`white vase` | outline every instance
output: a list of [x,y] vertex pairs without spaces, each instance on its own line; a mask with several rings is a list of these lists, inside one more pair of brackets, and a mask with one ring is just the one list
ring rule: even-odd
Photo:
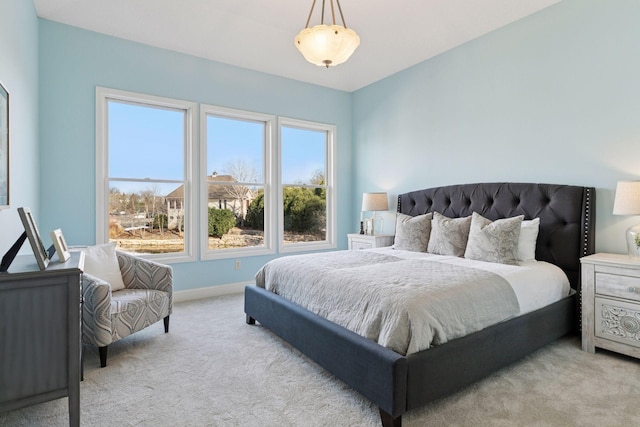
[[626,235],[628,251],[629,256],[640,257],[640,224],[627,228]]

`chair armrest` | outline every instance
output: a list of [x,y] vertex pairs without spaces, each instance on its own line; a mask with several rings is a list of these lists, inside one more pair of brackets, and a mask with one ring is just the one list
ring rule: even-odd
[[108,345],[112,342],[111,326],[111,287],[109,283],[89,274],[83,273],[83,341],[100,347]]
[[120,269],[125,287],[132,289],[148,289],[164,291],[172,295],[172,267],[124,252],[116,251]]

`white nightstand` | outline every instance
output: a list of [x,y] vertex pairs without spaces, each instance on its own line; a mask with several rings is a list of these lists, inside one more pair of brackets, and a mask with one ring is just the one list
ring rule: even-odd
[[394,241],[394,235],[375,235],[357,234],[348,234],[348,250],[355,250],[375,248],[383,247],[392,245]]
[[627,255],[599,253],[581,258],[582,347],[584,351],[594,353],[596,347],[610,350],[627,355],[640,358],[640,259],[631,258]]

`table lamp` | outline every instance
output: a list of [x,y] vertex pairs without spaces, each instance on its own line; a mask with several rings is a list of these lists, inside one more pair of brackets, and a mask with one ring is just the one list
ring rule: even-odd
[[[374,212],[371,222],[370,234],[374,234],[377,211],[385,211],[389,209],[388,203],[387,192],[378,192],[374,193],[363,193],[362,205],[361,220],[362,223],[362,212],[370,211]],[[381,230],[383,222],[381,222]]]
[[[640,215],[640,181],[618,181],[615,195],[613,213],[615,215]],[[626,237],[628,252],[630,256],[640,256],[640,224],[627,228]]]

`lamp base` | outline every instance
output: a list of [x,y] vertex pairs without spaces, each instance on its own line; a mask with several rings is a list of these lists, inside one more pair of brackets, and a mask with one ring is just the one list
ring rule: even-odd
[[627,228],[626,235],[627,244],[628,252],[629,256],[640,257],[640,224]]

